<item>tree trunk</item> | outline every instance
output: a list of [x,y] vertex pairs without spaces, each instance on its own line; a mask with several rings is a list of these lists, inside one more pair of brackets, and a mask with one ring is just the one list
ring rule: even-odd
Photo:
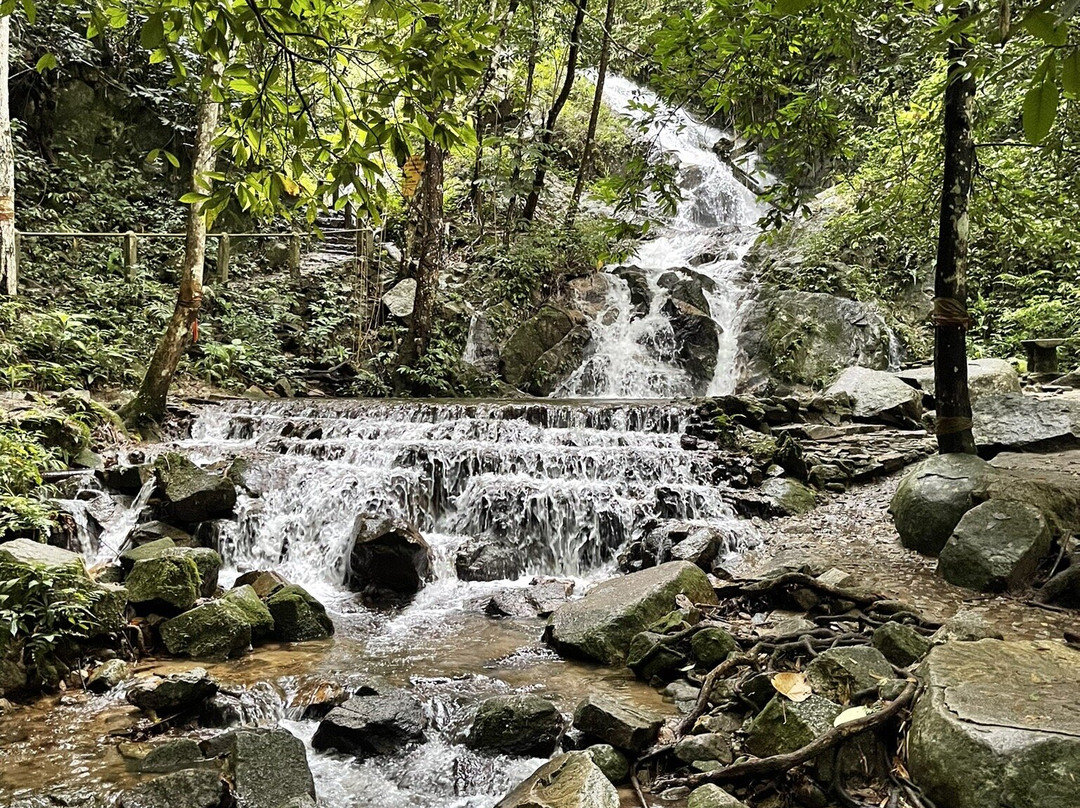
[[547,116],[539,145],[539,156],[531,189],[524,208],[522,216],[526,222],[531,222],[535,214],[543,187],[550,161],[550,150],[554,135],[554,129],[558,118],[570,95],[576,75],[577,58],[580,47],[582,26],[586,10],[587,0],[575,0],[576,12],[570,36],[570,41],[567,58],[567,69],[563,85]]
[[[511,161],[513,166],[509,183],[511,196],[508,202],[504,236],[504,245],[509,246],[510,234],[517,220],[519,203],[518,192],[520,181],[524,146],[519,127],[519,135],[516,139],[512,148]],[[532,8],[532,33],[527,63],[526,81],[522,104],[524,120],[531,124],[532,114],[532,102],[537,61],[539,32],[535,9]]]
[[[197,317],[202,301],[203,279],[207,226],[203,202],[193,202],[189,209],[186,227],[185,251],[178,297],[171,318],[152,358],[137,395],[123,408],[122,413],[128,422],[138,424],[159,422],[165,414],[167,395],[188,338],[197,339]],[[213,182],[205,176],[213,169],[215,158],[213,145],[220,109],[207,88],[200,99],[197,111],[197,127],[194,147],[191,186],[193,191],[209,194]],[[206,68],[212,81],[221,75],[221,65],[215,64]]]
[[424,151],[424,166],[416,212],[416,233],[413,243],[416,288],[409,332],[400,354],[400,362],[403,367],[414,366],[424,355],[429,345],[434,318],[435,299],[439,274],[444,262],[444,154],[440,146],[428,139]]
[[[935,355],[936,433],[940,453],[975,453],[968,383],[966,332],[970,322],[966,305],[966,273],[968,261],[969,205],[975,157],[972,123],[975,80],[971,70],[974,54],[967,34],[960,30],[950,42],[948,50],[948,75],[944,105],[944,171],[935,280],[933,320],[935,328]],[[961,19],[969,16],[970,8],[964,3],[957,11]]]
[[17,254],[14,210],[15,198],[15,186],[14,171],[15,161],[10,119],[9,94],[10,16],[2,16],[0,20],[0,295],[13,296],[17,294]]
[[596,85],[584,147],[567,215],[566,227],[572,227],[580,204],[586,178],[591,165],[598,120],[603,99],[603,93],[610,53],[610,33],[614,22],[615,0],[608,0],[605,16]]

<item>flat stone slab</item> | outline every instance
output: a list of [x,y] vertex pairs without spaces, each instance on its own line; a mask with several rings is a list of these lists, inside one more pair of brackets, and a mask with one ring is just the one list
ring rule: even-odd
[[973,432],[976,443],[981,446],[995,446],[1009,448],[1070,448],[1080,442],[1080,397],[1062,396],[1047,398],[1014,393],[982,396],[973,403]]
[[1054,641],[1010,642],[989,639],[976,642],[950,642],[933,649],[919,670],[927,687],[915,704],[909,741],[909,760],[913,778],[936,804],[957,808],[986,808],[1006,805],[1010,808],[1075,808],[1080,780],[1080,671],[1080,653]]

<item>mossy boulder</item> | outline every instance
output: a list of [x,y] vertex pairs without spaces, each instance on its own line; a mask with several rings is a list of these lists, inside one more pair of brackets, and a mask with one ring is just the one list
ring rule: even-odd
[[687,663],[687,657],[673,645],[665,645],[666,635],[651,631],[636,634],[629,645],[626,665],[639,677],[647,682],[657,679],[666,680]]
[[655,742],[663,722],[661,717],[608,697],[591,694],[578,704],[574,712],[573,726],[589,738],[606,743],[626,752],[639,753]]
[[745,804],[718,786],[710,783],[696,788],[690,795],[687,802],[687,808],[746,808]]
[[45,571],[53,573],[64,572],[88,578],[84,561],[79,554],[60,548],[26,539],[16,539],[0,544],[0,563],[7,563],[13,566],[39,571]]
[[915,466],[899,485],[891,501],[889,509],[903,546],[928,555],[938,555],[965,513],[977,505],[976,492],[980,490],[994,477],[1000,473],[985,461],[974,455],[955,453],[932,457]]
[[273,618],[265,603],[259,598],[254,589],[249,585],[244,585],[230,590],[221,596],[221,601],[232,606],[242,613],[251,630],[252,639],[257,640],[265,638],[273,634],[275,626]]
[[539,769],[496,804],[495,808],[620,808],[619,792],[587,751],[576,751],[560,755],[542,765]]
[[895,622],[888,622],[877,628],[873,634],[872,643],[885,657],[889,662],[900,667],[908,667],[923,658],[932,646],[930,639],[924,636],[910,626]]
[[593,760],[613,784],[623,783],[629,776],[629,761],[624,754],[609,744],[594,744],[585,750],[591,756]]
[[893,678],[894,672],[889,662],[878,649],[867,646],[828,648],[807,666],[806,677],[814,692],[840,703],[847,703],[855,693],[875,687],[882,681]]
[[1002,500],[988,500],[965,513],[942,550],[938,561],[938,572],[950,583],[979,591],[990,592],[1019,589],[1028,585],[1051,546],[1051,533],[1045,517],[1036,507],[1025,503]]
[[121,567],[126,571],[130,571],[136,562],[142,560],[161,557],[168,550],[176,549],[177,545],[172,537],[162,537],[157,539],[128,549],[122,552],[119,557]]
[[237,496],[235,485],[223,476],[206,471],[181,454],[174,452],[167,452],[156,459],[154,467],[158,480],[158,492],[164,504],[164,509],[171,518],[182,523],[189,524],[231,516]]
[[760,487],[761,493],[767,500],[771,510],[777,514],[785,516],[792,516],[809,512],[817,505],[817,496],[813,490],[797,480],[786,477],[776,477],[765,480]]
[[252,629],[243,611],[233,604],[223,600],[215,600],[200,605],[162,623],[160,629],[162,639],[170,654],[206,659],[224,659],[242,654],[251,645]]
[[[510,336],[502,347],[500,354],[500,371],[503,379],[511,385],[527,390],[532,386],[542,384],[547,387],[552,387],[555,380],[550,375],[555,371],[566,374],[570,371],[569,364],[570,345],[556,357],[541,361],[549,351],[556,349],[565,339],[573,343],[579,339],[573,335],[586,325],[586,318],[580,313],[548,302],[537,313],[519,326]],[[540,379],[537,370],[540,365],[548,378]]]
[[279,588],[267,598],[266,605],[275,623],[274,638],[287,642],[299,642],[326,638],[332,636],[334,632],[333,622],[326,613],[325,607],[299,585],[290,584]]
[[194,563],[200,575],[200,597],[212,597],[217,590],[219,573],[224,563],[219,553],[212,549],[201,547],[177,547],[172,537],[165,537],[124,551],[120,556],[121,567],[129,572],[135,567],[136,562],[155,559],[188,558]]
[[192,606],[200,596],[202,583],[197,565],[192,558],[181,555],[147,558],[135,562],[125,580],[125,584],[130,602],[152,608],[163,608],[182,611]]
[[790,753],[811,742],[831,729],[834,719],[844,710],[841,706],[819,695],[813,695],[802,702],[793,702],[778,694],[768,702],[762,711],[749,722],[746,728],[745,748],[752,754],[761,757]]
[[691,648],[693,655],[699,666],[711,669],[727,658],[730,653],[737,651],[739,647],[733,635],[721,628],[711,626],[698,630],[691,639]]
[[675,598],[682,594],[695,603],[716,604],[715,594],[704,572],[693,564],[685,561],[676,561],[610,580],[597,586],[581,599],[561,606],[552,614],[545,632],[545,640],[559,653],[611,665],[625,663],[631,643],[636,635],[676,608]]
[[22,431],[38,434],[41,444],[58,452],[69,462],[90,448],[91,436],[89,427],[84,423],[63,413],[52,410],[33,409],[18,415],[17,424]]
[[86,684],[87,689],[95,693],[103,693],[113,689],[125,680],[131,676],[131,666],[124,660],[116,658],[106,661],[93,670]]
[[548,756],[554,751],[564,728],[563,717],[552,702],[534,694],[502,695],[489,698],[481,702],[466,740],[466,745],[474,749],[490,752],[537,757]]

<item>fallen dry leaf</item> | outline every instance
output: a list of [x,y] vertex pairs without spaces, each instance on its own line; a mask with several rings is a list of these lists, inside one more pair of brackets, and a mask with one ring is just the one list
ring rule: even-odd
[[793,672],[778,673],[772,678],[771,682],[775,690],[794,702],[798,703],[807,700],[812,694],[812,689],[808,683],[805,674]]

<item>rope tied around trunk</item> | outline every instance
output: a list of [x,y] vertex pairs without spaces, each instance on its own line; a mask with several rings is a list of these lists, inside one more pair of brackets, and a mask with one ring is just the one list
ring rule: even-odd
[[947,297],[934,297],[933,302],[933,309],[931,317],[934,326],[958,326],[966,331],[971,327],[972,322],[965,304],[955,298]]
[[936,435],[946,435],[958,433],[972,429],[973,421],[971,417],[951,416],[939,417],[935,420],[935,427],[934,431]]

